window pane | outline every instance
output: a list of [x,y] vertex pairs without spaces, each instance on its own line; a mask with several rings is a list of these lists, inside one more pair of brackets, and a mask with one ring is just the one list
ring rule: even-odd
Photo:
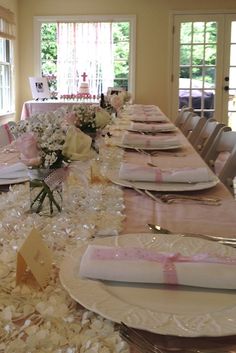
[[[72,93],[79,90],[81,79],[81,72],[87,72],[91,94],[98,94],[98,86],[103,88],[105,93],[109,81],[109,86],[114,85],[116,80],[126,79],[124,87],[128,87],[127,84],[129,76],[130,42],[130,22],[118,22],[110,23],[106,22],[82,23],[76,23],[65,23],[61,24],[51,23],[43,23],[41,27],[41,43],[42,47],[41,54],[41,66],[42,74],[48,77],[49,85],[52,93],[59,89],[59,94]],[[65,41],[61,40],[62,31],[66,31],[68,35]],[[61,92],[62,88],[68,92]],[[97,32],[94,35],[95,27]]]
[[180,48],[180,65],[190,65],[191,61],[191,47],[193,46],[189,45],[181,45]]
[[205,26],[205,23],[203,22],[195,22],[193,25],[193,42],[196,43],[204,43]]
[[210,85],[211,87],[215,87],[216,83],[216,68],[214,67],[208,67],[210,68],[205,68],[204,70],[205,74],[204,79],[205,79],[205,83]]
[[217,39],[217,23],[215,22],[207,22],[206,25],[206,43],[216,43]]
[[230,53],[230,65],[232,65],[236,66],[236,44],[232,45],[231,44]]
[[195,65],[203,65],[204,57],[204,45],[194,45],[193,47],[192,64]]
[[229,85],[231,89],[236,89],[236,67],[231,67],[230,70],[230,76]]
[[[188,67],[180,67],[180,78],[189,78],[190,76],[190,68]],[[184,82],[183,80],[179,80],[180,82],[180,88],[185,87],[181,85],[185,83]]]
[[185,23],[181,23],[180,36],[180,43],[191,43],[192,39],[192,22],[187,22]]
[[232,21],[231,26],[231,41],[232,43],[236,43],[236,21]]
[[13,61],[12,63],[13,53],[13,48],[12,44],[10,40],[5,39],[1,38],[3,39],[0,39],[0,62],[1,60],[0,69],[0,113],[3,114],[13,111],[13,105],[14,99],[13,95],[12,74],[12,69]]
[[114,44],[114,60],[120,59],[127,60],[129,56],[129,43],[125,42],[118,42]]
[[215,45],[207,45],[205,48],[205,65],[216,65],[216,55],[217,49]]

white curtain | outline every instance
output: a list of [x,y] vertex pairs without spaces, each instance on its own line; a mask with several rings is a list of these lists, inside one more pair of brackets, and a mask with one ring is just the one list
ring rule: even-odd
[[112,39],[112,23],[58,23],[57,28],[57,43],[58,47],[57,51],[58,55],[57,60],[57,88],[59,95],[64,94],[78,94],[80,83],[84,81],[81,75],[85,72],[88,75],[86,80],[89,84],[90,89],[90,93],[96,95],[102,92],[106,93],[108,88],[109,87],[113,86],[114,71],[113,66]]

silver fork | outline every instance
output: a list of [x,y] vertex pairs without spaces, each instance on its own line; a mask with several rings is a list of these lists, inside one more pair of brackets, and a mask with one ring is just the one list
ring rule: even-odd
[[164,351],[154,344],[141,334],[136,331],[136,330],[129,327],[122,322],[121,323],[119,330],[120,337],[126,341],[127,342],[134,345],[141,353],[164,353]]
[[186,200],[187,200],[200,203],[200,204],[213,205],[217,206],[221,204],[221,199],[220,199],[216,197],[194,196],[190,195],[174,194],[165,194],[155,193],[155,195],[148,190],[145,190],[145,193],[152,197],[155,201],[160,202],[169,203],[178,202],[182,202]]
[[194,347],[189,349],[187,349],[180,347],[168,347],[162,348],[159,346],[155,344],[149,339],[145,336],[137,331],[137,330],[132,328],[121,322],[119,330],[120,337],[123,339],[128,343],[133,345],[140,353],[164,353],[169,352],[192,353],[217,353],[215,352],[222,353],[229,353],[229,351],[222,350],[221,348],[213,349],[199,349]]
[[[183,237],[193,237],[200,238],[208,240],[215,241],[222,244],[231,246],[235,248],[236,246],[236,238],[225,237],[210,235],[206,234],[194,233],[180,233],[179,235]],[[157,234],[173,234],[172,232],[165,228],[164,228],[157,224],[153,224],[149,223],[148,226],[150,230]]]

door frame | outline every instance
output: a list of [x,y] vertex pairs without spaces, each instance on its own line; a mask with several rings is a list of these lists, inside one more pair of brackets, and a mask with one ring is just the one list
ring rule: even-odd
[[[176,36],[180,34],[175,27],[177,18],[179,24],[187,18],[191,21],[200,21],[201,19],[205,21],[217,21],[219,22],[217,43],[224,43],[222,46],[222,50],[217,50],[216,78],[216,85],[215,118],[219,121],[227,124],[228,118],[226,101],[228,97],[227,92],[223,92],[224,82],[224,77],[228,75],[228,70],[226,66],[226,62],[229,61],[229,49],[230,41],[224,41],[226,34],[230,39],[230,29],[229,20],[226,21],[226,16],[230,19],[236,19],[236,9],[232,9],[229,13],[229,10],[213,11],[208,10],[204,11],[171,11],[169,21],[170,26],[169,57],[169,67],[170,67],[168,79],[168,90],[170,93],[170,97],[168,109],[169,115],[174,121],[178,114],[178,107],[179,105],[177,92],[178,88],[178,81],[175,74],[179,67],[179,40],[176,40]],[[217,68],[221,64],[221,70]]]

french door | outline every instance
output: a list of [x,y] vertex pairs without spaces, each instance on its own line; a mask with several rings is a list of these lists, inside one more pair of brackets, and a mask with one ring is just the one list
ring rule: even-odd
[[208,117],[215,117],[218,121],[223,122],[228,125],[234,130],[236,130],[236,14],[211,14],[207,15],[174,15],[172,79],[172,116],[175,116],[180,108],[186,105],[192,107],[197,114]]

